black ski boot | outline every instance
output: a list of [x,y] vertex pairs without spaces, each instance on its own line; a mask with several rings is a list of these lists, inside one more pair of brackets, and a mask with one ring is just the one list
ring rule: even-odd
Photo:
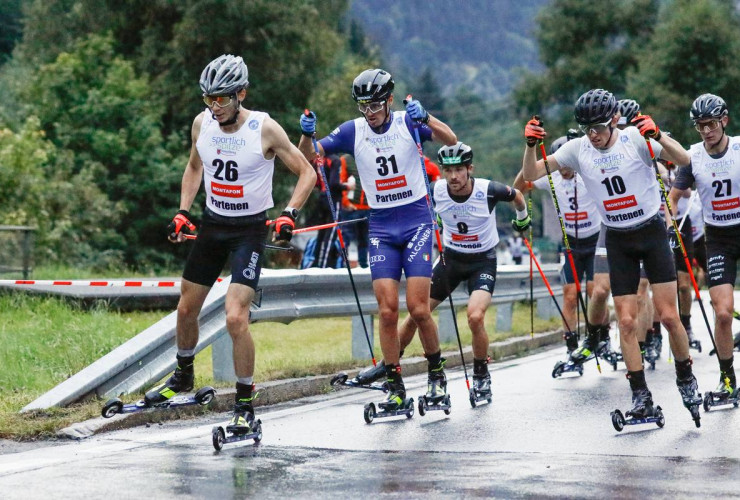
[[253,405],[253,401],[258,397],[259,393],[253,393],[255,385],[248,385],[237,382],[236,387],[236,392],[234,409],[232,418],[226,428],[227,432],[233,434],[245,434],[253,432],[255,419]]
[[570,356],[572,352],[578,348],[578,344],[579,336],[577,332],[570,331],[566,331],[563,335],[563,339],[565,340],[567,352],[567,355]]
[[655,409],[651,393],[647,388],[633,390],[632,399],[633,408],[625,413],[625,417],[640,419],[654,416]]
[[724,372],[720,372],[720,381],[718,387],[713,391],[707,392],[704,397],[703,406],[705,411],[709,411],[711,407],[727,405],[731,404],[737,408],[740,404],[740,389],[737,388],[736,380],[733,369],[731,375]]
[[173,374],[165,383],[158,386],[147,392],[144,399],[147,405],[151,406],[163,403],[167,401],[178,393],[192,390],[194,386],[194,356],[183,357],[177,355],[178,365]]
[[355,378],[354,376],[353,382],[359,385],[369,385],[374,382],[384,377],[386,373],[385,369],[385,365],[383,359],[374,366],[363,369]]
[[684,406],[689,410],[697,428],[701,426],[699,408],[702,403],[702,397],[698,390],[698,383],[694,375],[692,374],[684,379],[676,378],[676,383],[682,398]]
[[389,389],[385,399],[378,404],[378,406],[382,411],[389,412],[395,411],[403,407],[406,396],[405,386],[401,377],[400,373],[393,375],[393,377],[389,376],[387,382]]
[[570,353],[570,359],[573,363],[582,364],[591,359],[594,358],[594,353],[596,353],[601,343],[600,340],[600,332],[598,331],[598,327],[590,326],[590,330],[587,335],[580,348],[579,348]]
[[444,366],[446,362],[446,358],[441,358],[435,367],[429,366],[428,373],[428,383],[427,392],[425,396],[426,401],[430,404],[436,404],[443,400],[447,394],[447,382],[446,375],[444,371]]
[[689,347],[696,350],[700,353],[702,352],[702,346],[700,341],[695,338],[692,328],[689,326],[686,330],[689,342]]

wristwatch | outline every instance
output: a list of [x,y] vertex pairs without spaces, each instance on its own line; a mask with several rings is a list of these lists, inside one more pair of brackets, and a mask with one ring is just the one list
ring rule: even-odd
[[285,213],[292,217],[294,220],[297,219],[298,214],[298,210],[292,207],[286,207],[284,211],[284,213]]

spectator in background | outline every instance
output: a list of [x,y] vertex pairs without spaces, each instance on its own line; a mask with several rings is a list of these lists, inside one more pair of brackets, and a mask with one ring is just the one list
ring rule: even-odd
[[509,250],[511,254],[514,264],[519,265],[522,263],[523,251],[523,242],[521,234],[516,233],[511,236],[508,241]]
[[424,158],[425,168],[428,179],[431,184],[441,178],[441,173],[438,166],[425,155]]
[[342,227],[342,232],[347,250],[354,240],[357,246],[357,260],[359,267],[368,268],[369,221],[370,209],[366,199],[366,194],[363,189],[354,162],[350,162],[351,156],[344,155],[340,158],[339,181],[341,188],[341,220],[346,220],[366,218],[364,221]]
[[[327,268],[338,268],[343,266],[340,248],[335,227],[318,231],[315,237],[309,240],[304,251],[304,257],[301,263],[303,269],[312,267]],[[327,187],[315,163],[314,167],[317,171],[317,177],[316,188],[319,198],[314,210],[308,220],[308,225],[317,225],[329,223],[334,221],[333,215],[327,195]],[[339,210],[338,205],[343,193],[341,184],[339,180],[341,159],[335,155],[326,156],[324,167],[335,212]]]

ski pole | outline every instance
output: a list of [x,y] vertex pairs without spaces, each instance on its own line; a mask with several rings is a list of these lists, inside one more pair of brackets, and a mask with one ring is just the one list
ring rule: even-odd
[[[578,298],[578,302],[583,311],[587,331],[590,335],[591,330],[586,307],[584,301],[581,290],[580,281],[574,261],[566,232],[563,218],[557,198],[544,144],[544,142],[541,138],[538,143],[541,152],[549,183],[551,195],[559,220],[564,244],[570,265],[574,278]],[[598,355],[594,349],[594,355],[599,373],[602,373]],[[539,117],[535,116],[534,118],[539,120]]]
[[[709,322],[699,290],[683,241],[681,234],[675,219],[671,216],[673,212],[663,180],[661,176],[655,155],[649,138],[645,136],[644,138],[646,142],[660,189],[666,204],[666,208],[672,223],[672,227],[677,238],[692,284],[701,311],[711,340],[715,351],[717,350],[715,339]],[[719,356],[717,358],[719,362]]]
[[[530,270],[529,274],[530,294],[530,337],[534,339],[534,310],[533,287],[533,257],[530,250]],[[530,217],[532,217],[532,203],[531,190],[528,194],[528,208]],[[533,242],[533,229],[530,223],[529,232],[529,239]]]
[[[418,123],[415,122],[413,126],[415,143],[419,154],[420,164],[427,191],[427,202],[430,213],[431,220],[440,254],[440,261],[445,270],[445,283],[452,315],[453,323],[456,335],[467,387],[469,391],[471,389],[464,357],[457,321],[456,312],[452,297],[452,292],[449,288],[449,282],[447,279],[447,268],[444,256],[444,250],[432,204],[432,195],[428,178],[424,162],[424,156],[418,129]],[[403,102],[405,106],[413,97],[410,93]]]
[[[330,223],[323,224],[301,228],[295,229],[293,230],[293,234],[297,234],[301,233],[321,230],[331,228],[337,227],[338,226],[360,222],[367,220],[367,216],[362,218],[355,219],[344,221],[337,221]],[[270,225],[275,223],[274,219],[266,221],[266,225]]]
[[[314,133],[311,137],[316,156],[315,160],[324,186],[328,202],[334,223],[332,227],[336,227],[343,258],[347,269],[364,332],[374,367],[378,365],[375,357],[358,294],[352,272],[345,244],[343,238],[341,230],[338,226],[342,224],[338,220],[338,215],[332,199],[329,185],[324,166],[324,158],[319,152],[318,144]],[[306,108],[303,113],[307,116],[311,113]],[[345,221],[348,223],[365,219],[358,219],[351,221]]]
[[[290,252],[294,251],[294,248],[289,246],[287,247],[280,246],[268,244],[266,244],[263,246],[267,249],[273,250],[286,251]],[[184,234],[185,239],[192,240],[193,240],[197,239],[198,235],[192,234]]]
[[[568,330],[568,331],[572,331],[555,296],[547,279],[544,273],[541,268],[539,263],[535,257],[533,257],[533,262],[535,263],[538,270],[551,296],[562,319],[564,324]],[[529,250],[531,255],[534,255],[532,248],[527,238],[523,238],[524,241]]]

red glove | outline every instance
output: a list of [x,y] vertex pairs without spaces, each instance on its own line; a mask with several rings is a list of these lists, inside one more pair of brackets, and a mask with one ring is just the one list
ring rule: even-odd
[[649,115],[638,114],[631,122],[633,124],[637,127],[641,134],[645,137],[652,138],[659,142],[662,135],[657,125]]
[[295,224],[295,218],[287,211],[283,211],[280,216],[275,221],[275,241],[283,241],[290,242]]
[[190,213],[186,210],[178,210],[177,214],[169,224],[167,228],[167,236],[170,241],[174,242],[178,242],[178,236],[180,233],[187,234],[191,234],[196,230],[196,226],[190,221]]
[[536,114],[532,119],[527,122],[524,133],[528,147],[534,147],[539,140],[543,140],[546,135],[546,133],[543,127],[543,123]]

